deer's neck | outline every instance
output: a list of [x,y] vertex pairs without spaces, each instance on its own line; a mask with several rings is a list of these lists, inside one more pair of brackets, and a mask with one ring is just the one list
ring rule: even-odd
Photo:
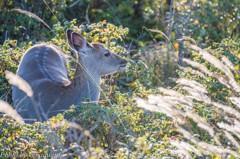
[[[74,102],[74,104],[78,105],[79,104],[85,101],[89,101],[93,102],[98,101],[100,93],[100,82],[101,78],[100,75],[97,74],[93,71],[95,70],[87,70],[83,68],[82,67],[82,66],[77,63],[77,65],[75,75],[71,85],[71,89],[73,94]],[[78,60],[78,62],[81,62],[79,59]]]

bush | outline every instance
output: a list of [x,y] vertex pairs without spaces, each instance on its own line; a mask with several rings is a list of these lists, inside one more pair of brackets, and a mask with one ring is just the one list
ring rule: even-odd
[[[1,156],[5,158],[8,157],[12,158],[17,157],[32,158],[37,157],[38,159],[41,155],[44,156],[49,156],[60,155],[63,150],[64,146],[63,134],[64,128],[61,130],[55,130],[48,124],[35,123],[34,125],[21,125],[15,122],[14,120],[4,116],[1,116],[0,121],[1,130],[0,131],[0,142]],[[59,121],[63,120],[62,115],[55,118]]]

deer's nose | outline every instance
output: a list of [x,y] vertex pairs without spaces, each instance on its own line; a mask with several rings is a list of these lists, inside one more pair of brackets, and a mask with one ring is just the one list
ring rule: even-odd
[[127,65],[128,61],[124,59],[121,61],[121,65]]
[[122,70],[124,70],[126,68],[128,61],[124,59],[123,59],[120,64],[120,65],[119,69]]

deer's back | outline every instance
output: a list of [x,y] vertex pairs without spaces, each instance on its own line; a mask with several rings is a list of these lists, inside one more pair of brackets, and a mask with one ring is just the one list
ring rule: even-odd
[[[67,70],[66,64],[66,60],[64,57],[62,52],[54,46],[46,44],[38,44],[29,49],[24,55],[20,63],[18,68],[17,75],[24,79],[33,89],[33,97],[36,102],[38,102],[34,104],[39,104],[38,106],[42,107],[44,111],[48,111],[49,107],[54,103],[59,96],[62,91],[63,87],[68,86],[70,82],[67,76],[68,75]],[[19,113],[25,118],[36,118],[36,114],[34,112],[33,107],[35,107],[30,98],[26,96],[26,94],[14,86],[13,89],[13,99],[14,105]]]
[[69,81],[67,75],[66,59],[64,58],[63,53],[59,50],[55,46],[46,44],[39,44],[34,46],[27,51],[23,57],[21,61],[18,69],[17,74],[25,80],[30,84],[36,80],[43,79],[48,79],[52,81],[52,82],[60,85],[65,84],[69,84]]

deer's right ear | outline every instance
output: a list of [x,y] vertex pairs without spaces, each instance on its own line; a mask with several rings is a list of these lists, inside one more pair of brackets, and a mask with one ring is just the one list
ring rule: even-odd
[[89,45],[87,41],[86,41],[84,37],[83,37],[77,33],[70,29],[68,29],[66,33],[69,45],[71,48],[72,49],[76,51],[83,50],[85,50],[87,46],[88,45]]

